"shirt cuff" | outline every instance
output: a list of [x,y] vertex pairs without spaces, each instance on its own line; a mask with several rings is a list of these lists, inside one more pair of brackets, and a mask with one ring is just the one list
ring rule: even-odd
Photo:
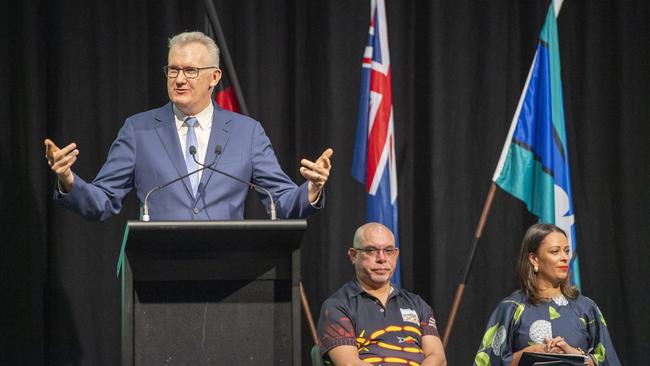
[[310,206],[316,209],[320,209],[323,208],[323,204],[321,203],[323,196],[323,192],[325,189],[325,187],[318,192],[318,197],[313,201],[315,202],[309,202]]
[[62,196],[66,196],[71,193],[69,192],[67,193],[63,192],[62,188],[60,184],[60,182],[57,178],[57,187],[58,193]]
[[323,357],[331,350],[337,347],[347,345],[353,346],[357,347],[357,343],[356,339],[350,338],[342,338],[328,342],[326,339],[321,346],[320,350],[321,356],[322,357]]
[[321,207],[320,203],[322,195],[323,195],[323,190],[321,189],[318,196],[314,202],[310,202],[310,204],[313,208],[320,209]]

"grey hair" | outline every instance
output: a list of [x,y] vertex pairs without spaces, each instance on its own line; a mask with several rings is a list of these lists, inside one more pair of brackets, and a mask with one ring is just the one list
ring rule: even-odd
[[199,43],[205,46],[207,50],[209,56],[213,64],[209,66],[214,66],[219,67],[220,56],[220,52],[218,47],[213,39],[201,32],[197,31],[191,32],[184,32],[176,35],[169,39],[168,46],[170,50],[175,46],[179,45],[183,45],[194,42]]
[[369,222],[359,227],[355,232],[353,242],[353,248],[360,249],[362,241],[365,237],[365,232],[367,228],[375,227],[382,228],[390,233],[394,241],[394,235],[390,229],[384,225],[380,223],[374,222]]

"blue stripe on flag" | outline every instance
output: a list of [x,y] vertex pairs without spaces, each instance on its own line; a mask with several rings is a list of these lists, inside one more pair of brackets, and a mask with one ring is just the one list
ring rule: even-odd
[[360,98],[360,105],[358,117],[354,151],[353,155],[352,172],[353,177],[359,182],[365,184],[366,182],[367,166],[367,156],[369,112],[370,84],[370,68],[362,68],[362,72]]

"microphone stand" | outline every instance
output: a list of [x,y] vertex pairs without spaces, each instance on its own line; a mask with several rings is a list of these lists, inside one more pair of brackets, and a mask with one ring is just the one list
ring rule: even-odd
[[277,215],[275,203],[272,195],[270,191],[265,188],[250,182],[245,181],[228,173],[222,171],[215,168],[214,165],[216,165],[218,158],[222,151],[221,145],[217,145],[215,148],[215,153],[217,156],[214,163],[210,165],[205,165],[199,162],[196,157],[196,146],[190,146],[189,151],[195,162],[199,165],[203,167],[203,169],[208,169],[230,178],[239,182],[247,185],[252,188],[267,194],[269,198],[270,202],[269,207],[270,220],[277,220]]
[[148,210],[148,204],[147,206],[149,196],[153,193],[170,185],[176,182],[186,178],[201,171],[209,168],[216,163],[216,159],[211,165],[207,165],[201,164],[201,168],[195,170],[187,174],[161,185],[154,188],[147,192],[144,199],[143,204],[143,214],[141,220],[145,222],[149,222],[150,218]]

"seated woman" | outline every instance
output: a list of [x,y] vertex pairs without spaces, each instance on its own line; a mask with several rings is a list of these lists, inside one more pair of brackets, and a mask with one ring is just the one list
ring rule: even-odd
[[535,224],[528,229],[523,239],[517,271],[519,283],[521,288],[500,302],[490,317],[486,331],[474,362],[475,366],[518,365],[523,352],[555,353],[588,355],[589,366],[621,365],[613,346],[604,317],[594,302],[590,299],[579,294],[569,281],[569,263],[572,256],[565,232],[553,224]]

